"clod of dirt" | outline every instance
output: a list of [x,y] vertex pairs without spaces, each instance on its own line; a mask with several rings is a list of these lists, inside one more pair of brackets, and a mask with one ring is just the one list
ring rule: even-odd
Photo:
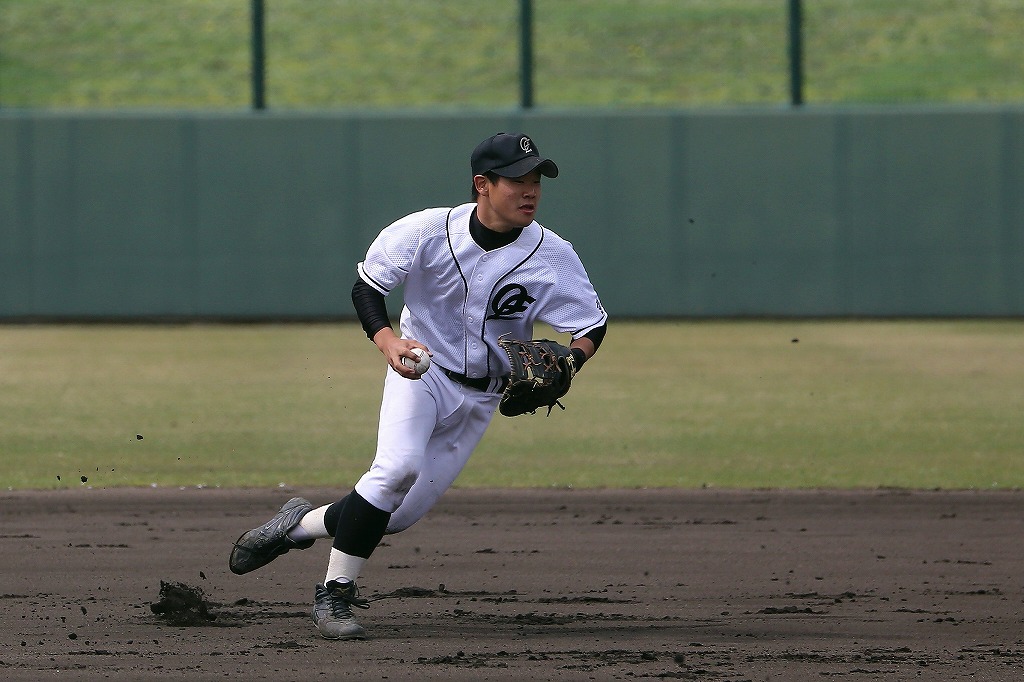
[[173,625],[186,626],[194,626],[205,625],[216,619],[216,615],[211,612],[209,603],[205,599],[203,591],[199,588],[180,583],[172,583],[161,580],[159,601],[150,605],[151,611]]

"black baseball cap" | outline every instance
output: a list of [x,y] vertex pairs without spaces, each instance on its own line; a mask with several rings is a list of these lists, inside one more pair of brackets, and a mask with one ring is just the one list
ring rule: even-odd
[[501,132],[483,141],[474,149],[471,159],[471,167],[474,176],[483,174],[489,171],[501,176],[511,178],[521,177],[538,168],[543,175],[552,178],[557,177],[558,169],[554,161],[541,157],[537,148],[531,138],[521,133],[512,134]]

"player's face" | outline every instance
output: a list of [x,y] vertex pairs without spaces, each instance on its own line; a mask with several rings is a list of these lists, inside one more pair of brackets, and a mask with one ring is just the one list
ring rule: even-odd
[[483,184],[477,186],[481,196],[478,202],[478,217],[484,225],[495,231],[503,232],[530,225],[535,218],[541,195],[541,171],[534,171],[529,174],[516,178],[499,177],[495,185],[478,175]]

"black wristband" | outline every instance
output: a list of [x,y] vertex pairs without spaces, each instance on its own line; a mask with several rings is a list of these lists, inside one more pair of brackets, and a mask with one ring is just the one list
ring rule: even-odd
[[578,348],[571,348],[571,353],[575,361],[576,370],[578,371],[582,366],[587,359],[587,355],[582,349]]

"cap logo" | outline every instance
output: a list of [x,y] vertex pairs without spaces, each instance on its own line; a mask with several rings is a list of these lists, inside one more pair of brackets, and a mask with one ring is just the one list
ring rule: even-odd
[[520,147],[525,153],[532,154],[533,152],[532,142],[530,138],[525,136],[520,139]]

